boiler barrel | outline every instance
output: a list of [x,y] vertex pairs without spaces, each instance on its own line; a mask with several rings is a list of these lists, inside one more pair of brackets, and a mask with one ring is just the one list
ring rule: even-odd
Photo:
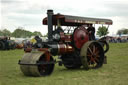
[[50,49],[51,47],[50,51],[52,55],[56,55],[61,54],[70,53],[74,51],[74,49],[71,45],[61,44],[52,44],[54,45],[49,45]]

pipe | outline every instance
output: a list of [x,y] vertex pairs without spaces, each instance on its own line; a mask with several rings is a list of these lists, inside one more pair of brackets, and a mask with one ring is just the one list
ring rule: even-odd
[[48,27],[48,38],[50,42],[52,39],[52,35],[53,27],[52,20],[53,10],[47,10],[47,17],[48,21],[47,19]]

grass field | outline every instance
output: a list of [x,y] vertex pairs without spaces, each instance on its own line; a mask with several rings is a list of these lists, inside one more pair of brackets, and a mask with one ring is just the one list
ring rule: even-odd
[[17,65],[19,58],[20,60],[23,54],[24,54],[23,50],[16,50],[4,51],[0,51],[0,85],[128,85],[128,43],[119,43],[117,44],[110,44],[110,49],[108,53],[107,52],[108,60],[108,64],[104,65],[103,66],[102,68],[94,70],[89,70],[87,71],[82,69],[74,70],[68,70],[62,66],[63,67],[58,67],[60,66],[56,65],[53,73],[52,74],[52,75],[45,77],[28,77],[24,76],[20,70],[18,63]]

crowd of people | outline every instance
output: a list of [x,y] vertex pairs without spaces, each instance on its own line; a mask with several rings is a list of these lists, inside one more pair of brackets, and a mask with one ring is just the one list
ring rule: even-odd
[[128,36],[126,37],[109,37],[107,38],[108,42],[113,43],[124,43],[128,42]]

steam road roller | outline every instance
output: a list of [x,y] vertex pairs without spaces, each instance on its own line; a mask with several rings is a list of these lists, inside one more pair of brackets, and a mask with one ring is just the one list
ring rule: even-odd
[[[87,17],[83,17],[67,15],[59,14],[61,13],[55,14],[54,15],[53,10],[47,10],[47,17],[44,18],[42,22],[44,25],[48,25],[48,38],[46,41],[42,41],[40,37],[39,36],[35,36],[35,41],[32,47],[31,48],[27,48],[24,50],[25,52],[24,56],[19,61],[20,68],[24,75],[29,76],[45,76],[50,75],[53,71],[55,63],[58,63],[59,65],[63,65],[68,69],[73,69],[82,68],[87,70],[90,69],[96,69],[102,67],[103,64],[106,63],[107,59],[106,61],[107,57],[106,58],[105,53],[109,50],[109,46],[107,42],[106,43],[106,38],[104,38],[97,40],[95,38],[95,29],[94,25],[96,24],[107,25],[112,25],[112,20],[108,19],[91,18]],[[56,59],[52,57],[54,56],[58,56],[59,60],[58,62]]]

